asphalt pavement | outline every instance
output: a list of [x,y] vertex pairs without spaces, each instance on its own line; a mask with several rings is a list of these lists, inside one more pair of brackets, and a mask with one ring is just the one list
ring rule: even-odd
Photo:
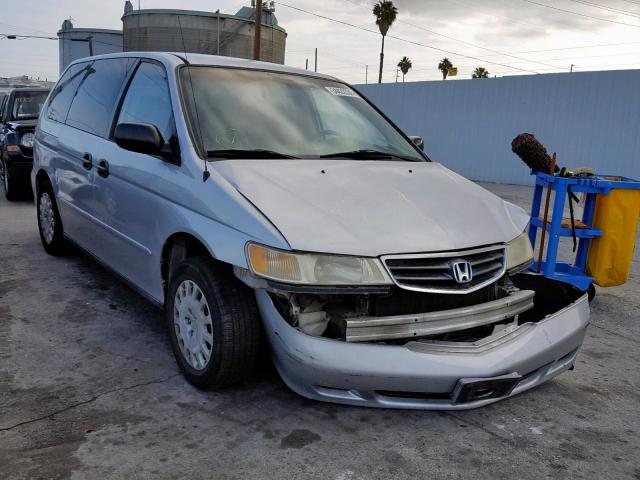
[[[306,400],[287,389],[267,361],[253,382],[221,392],[202,392],[189,385],[177,371],[160,311],[79,251],[61,259],[48,256],[41,247],[37,231],[35,207],[30,201],[10,203],[2,198],[0,202],[0,479],[63,478],[82,479],[141,478],[240,479],[334,479],[339,480],[409,478],[434,479],[482,478],[501,479],[640,479],[640,246],[636,250],[631,280],[624,286],[599,290],[592,306],[591,324],[574,370],[534,390],[481,409],[459,412],[378,410],[334,405]],[[488,184],[487,188],[518,205],[529,206],[531,188]]]

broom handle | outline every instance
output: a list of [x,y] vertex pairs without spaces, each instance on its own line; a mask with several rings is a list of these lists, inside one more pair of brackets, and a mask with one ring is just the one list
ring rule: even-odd
[[[537,268],[537,273],[541,272],[542,261],[546,235],[546,227],[548,218],[550,199],[552,187],[550,182],[547,187],[546,198],[542,228],[539,254]],[[551,165],[549,171],[549,175],[553,175],[555,171],[556,161],[556,153],[554,152],[552,159]]]

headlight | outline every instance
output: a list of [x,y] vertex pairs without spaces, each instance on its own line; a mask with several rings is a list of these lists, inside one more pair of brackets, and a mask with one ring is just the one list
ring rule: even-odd
[[360,257],[287,252],[273,249],[254,244],[248,244],[246,251],[248,263],[252,272],[258,276],[285,283],[331,286],[360,285],[381,285],[393,283],[378,259]]
[[33,133],[29,132],[27,132],[22,135],[20,139],[20,145],[27,148],[33,148],[34,144],[34,141],[35,137]]
[[527,267],[532,263],[534,254],[532,246],[526,231],[506,245],[507,261],[507,270],[511,272],[521,270]]

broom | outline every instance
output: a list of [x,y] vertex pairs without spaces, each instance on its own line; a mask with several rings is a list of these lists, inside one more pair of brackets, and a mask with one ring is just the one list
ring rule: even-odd
[[[527,133],[523,133],[516,136],[511,143],[512,151],[530,168],[535,171],[543,172],[552,175],[560,170],[556,163],[556,154],[554,153],[552,157],[548,154],[546,148],[537,140],[533,134]],[[552,189],[550,183],[547,188],[540,247],[537,268],[537,273],[541,272],[543,253],[546,237],[546,227],[548,218],[550,199]]]

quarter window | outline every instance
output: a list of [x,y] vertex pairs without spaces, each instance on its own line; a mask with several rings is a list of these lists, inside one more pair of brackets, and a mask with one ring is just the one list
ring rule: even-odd
[[70,108],[66,121],[68,125],[102,137],[108,137],[112,116],[118,96],[128,72],[134,63],[134,59],[120,58],[95,60],[90,68],[85,74]]
[[118,123],[147,123],[156,126],[160,132],[164,140],[169,141],[174,135],[174,121],[168,85],[164,68],[154,63],[142,62],[136,72],[127,93],[120,112]]

